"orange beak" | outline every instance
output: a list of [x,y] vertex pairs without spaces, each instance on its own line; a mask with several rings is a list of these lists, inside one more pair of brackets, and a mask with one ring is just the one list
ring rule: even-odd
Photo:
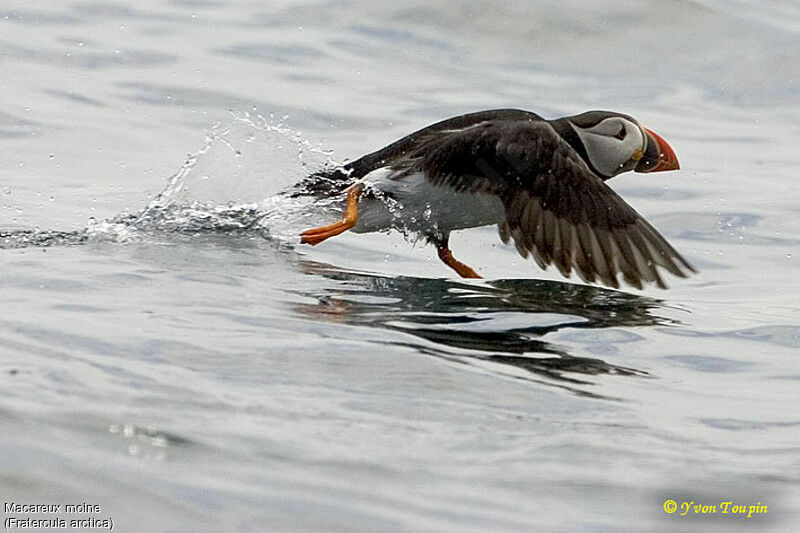
[[663,171],[676,170],[680,168],[676,154],[666,141],[654,132],[644,127],[644,129],[650,138],[648,141],[648,147],[647,152],[653,150],[651,143],[654,143],[657,151],[657,157],[655,166],[642,171],[649,172],[658,172]]

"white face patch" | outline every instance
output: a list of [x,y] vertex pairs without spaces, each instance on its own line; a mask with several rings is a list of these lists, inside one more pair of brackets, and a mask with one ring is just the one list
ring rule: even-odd
[[582,128],[572,124],[573,128],[579,136],[585,147],[589,161],[594,168],[604,176],[610,177],[626,170],[630,170],[631,164],[636,162],[632,158],[643,151],[645,139],[639,126],[631,121],[621,117],[610,117],[589,128]]

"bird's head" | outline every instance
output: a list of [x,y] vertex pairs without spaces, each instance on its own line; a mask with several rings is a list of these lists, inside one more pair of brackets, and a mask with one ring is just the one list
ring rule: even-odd
[[623,114],[605,111],[591,111],[564,118],[560,129],[564,137],[581,155],[592,170],[605,180],[624,172],[633,170],[637,172],[655,172],[680,169],[678,160],[674,152],[664,139],[652,131],[644,127],[631,117]]

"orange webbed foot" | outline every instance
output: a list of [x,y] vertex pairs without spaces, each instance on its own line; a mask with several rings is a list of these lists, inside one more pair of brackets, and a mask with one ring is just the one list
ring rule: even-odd
[[301,243],[305,244],[316,245],[329,238],[340,234],[350,229],[356,225],[358,217],[358,201],[364,188],[363,184],[358,184],[351,187],[348,191],[347,196],[345,213],[343,219],[335,223],[307,230],[300,234]]

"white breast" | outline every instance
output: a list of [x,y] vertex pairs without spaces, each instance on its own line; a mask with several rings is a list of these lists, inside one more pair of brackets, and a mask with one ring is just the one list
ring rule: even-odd
[[408,233],[446,233],[450,231],[499,223],[505,220],[505,210],[501,201],[497,196],[489,194],[459,193],[446,185],[434,186],[421,174],[407,175],[399,178],[389,169],[383,168],[370,173],[361,180],[376,193],[377,199],[367,194],[359,203],[359,216],[357,224],[352,231],[360,234],[393,228]]

